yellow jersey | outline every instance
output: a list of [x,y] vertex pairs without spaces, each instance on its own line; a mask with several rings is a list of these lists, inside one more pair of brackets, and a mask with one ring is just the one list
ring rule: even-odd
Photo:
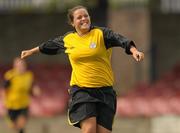
[[60,53],[64,51],[68,56],[72,67],[72,71],[70,84],[71,86],[76,85],[80,87],[96,88],[106,86],[113,86],[114,81],[111,63],[112,47],[117,46],[124,48],[127,54],[131,54],[130,49],[131,45],[135,46],[135,44],[131,41],[124,37],[119,34],[115,33],[111,30],[107,28],[95,27],[91,27],[91,28],[87,34],[83,36],[79,36],[74,30],[74,32],[70,32],[64,35],[65,36],[60,36],[54,39],[51,39],[44,43],[39,46],[40,52],[47,54],[56,54]]
[[102,37],[103,35],[102,31],[98,29],[94,29],[84,36],[80,37],[76,32],[74,33],[69,34],[65,37],[64,38],[64,43],[65,49],[66,47],[65,53],[67,53],[72,67],[72,72],[70,85],[77,85],[80,87],[97,87],[108,86],[112,86],[114,81],[111,66],[110,60],[111,58],[112,49],[110,49],[106,50],[106,48],[104,44],[104,41]]
[[7,71],[4,76],[5,80],[10,82],[9,86],[6,89],[5,106],[9,109],[20,109],[28,107],[28,106],[30,102],[30,92],[33,82],[33,76],[32,72],[28,71],[24,73],[20,74],[14,69],[10,69],[12,70]]

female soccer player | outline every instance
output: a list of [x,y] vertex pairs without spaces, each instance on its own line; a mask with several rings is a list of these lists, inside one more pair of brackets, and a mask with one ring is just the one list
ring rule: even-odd
[[68,119],[70,124],[75,126],[81,128],[83,133],[110,133],[112,130],[112,126],[114,117],[116,110],[116,96],[115,92],[112,87],[114,82],[112,69],[111,66],[111,61],[112,47],[120,47],[124,48],[127,54],[131,54],[136,61],[140,61],[144,58],[144,54],[136,49],[134,42],[118,34],[107,28],[103,27],[96,27],[92,26],[89,14],[86,8],[82,6],[77,6],[69,10],[68,15],[68,19],[70,24],[75,30],[71,32],[66,33],[64,36],[60,36],[54,39],[49,40],[38,46],[29,50],[22,51],[21,56],[23,59],[35,53],[41,52],[42,53],[52,55],[64,52],[68,55],[72,67],[72,71],[70,85],[71,87],[69,92],[70,96],[68,114]]
[[[39,87],[32,87],[33,81],[33,74],[31,71],[27,70],[27,66],[25,61],[19,58],[15,58],[13,63],[13,67],[12,69],[7,71],[4,76],[4,82],[3,97],[7,111],[7,117],[9,122],[9,126],[19,133],[24,133],[24,129],[27,122],[28,114],[28,109],[30,102],[30,96],[31,92],[32,92],[36,95],[39,95],[40,93]],[[31,90],[32,88],[33,89],[32,91]]]

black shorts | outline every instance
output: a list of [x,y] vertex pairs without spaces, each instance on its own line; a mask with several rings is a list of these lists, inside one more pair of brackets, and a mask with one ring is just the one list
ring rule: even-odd
[[28,108],[25,108],[16,110],[12,109],[8,109],[8,114],[7,114],[9,119],[14,122],[16,121],[19,116],[23,116],[27,118],[28,116]]
[[77,86],[73,86],[69,91],[70,95],[68,110],[68,116],[69,124],[80,128],[80,122],[85,119],[91,117],[95,116],[97,120],[97,124],[98,124],[109,130],[112,130],[112,127],[115,114],[116,110],[116,94],[112,87],[112,86],[103,87],[99,88],[81,88]]

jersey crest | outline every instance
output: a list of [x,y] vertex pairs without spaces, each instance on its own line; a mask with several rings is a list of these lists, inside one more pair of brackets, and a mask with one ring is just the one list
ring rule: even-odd
[[96,48],[97,44],[96,46],[96,43],[92,42],[92,44],[91,42],[89,48],[93,49]]

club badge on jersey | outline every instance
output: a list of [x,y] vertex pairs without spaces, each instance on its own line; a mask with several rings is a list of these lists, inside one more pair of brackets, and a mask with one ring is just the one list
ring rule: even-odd
[[92,42],[92,44],[91,42],[89,47],[92,49],[96,48],[96,43]]

